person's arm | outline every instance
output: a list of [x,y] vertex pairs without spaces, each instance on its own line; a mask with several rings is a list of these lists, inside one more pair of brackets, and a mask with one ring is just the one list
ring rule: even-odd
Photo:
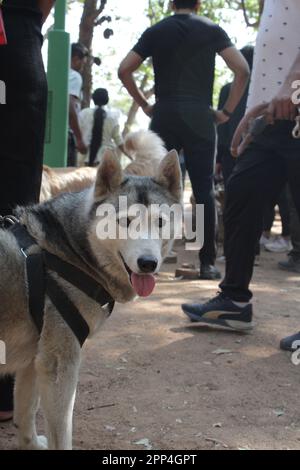
[[122,136],[121,137],[121,132],[119,122],[116,122],[116,123],[112,130],[112,134],[111,136],[117,148],[131,160],[132,160],[132,158],[128,153],[125,148]]
[[[284,83],[280,90],[270,103],[262,103],[249,110],[243,118],[236,131],[232,141],[231,150],[233,156],[239,156],[245,149],[251,140],[251,137],[248,132],[251,121],[256,118],[261,116],[265,116],[266,120],[269,124],[273,124],[277,120],[294,120],[297,114],[300,103],[299,104],[300,72],[300,52],[292,66]],[[292,85],[298,81],[298,92]],[[298,96],[298,100],[293,100],[293,96],[294,92]]]
[[[228,98],[225,103],[224,108],[229,114],[233,113],[244,93],[249,80],[250,70],[247,62],[241,53],[234,47],[228,47],[220,52],[220,55],[223,59],[227,65],[234,74],[234,79],[230,91]],[[220,109],[217,113],[217,121],[220,123],[228,121],[228,116]]]
[[144,60],[140,55],[133,51],[130,51],[129,53],[121,63],[118,70],[118,76],[122,82],[124,86],[135,101],[143,110],[147,115],[151,117],[152,111],[152,106],[149,105],[145,96],[142,92],[138,87],[135,80],[133,75],[136,70],[140,67]]
[[40,10],[42,11],[43,15],[43,22],[45,22],[50,13],[51,10],[55,2],[55,0],[38,0]]
[[77,102],[77,98],[74,96],[70,95],[69,106],[69,123],[70,127],[74,133],[76,140],[76,145],[81,154],[86,154],[87,152],[87,148],[84,142],[83,143],[82,135],[79,123],[76,107]]

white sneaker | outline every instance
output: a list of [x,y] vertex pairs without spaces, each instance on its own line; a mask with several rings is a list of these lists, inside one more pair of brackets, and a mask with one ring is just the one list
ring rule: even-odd
[[266,251],[272,252],[281,253],[289,252],[292,248],[291,242],[290,241],[285,239],[282,237],[278,237],[275,241],[268,243],[265,244],[265,247]]
[[263,235],[262,235],[260,239],[260,245],[264,247],[265,245],[273,242],[275,237],[271,236],[269,238]]

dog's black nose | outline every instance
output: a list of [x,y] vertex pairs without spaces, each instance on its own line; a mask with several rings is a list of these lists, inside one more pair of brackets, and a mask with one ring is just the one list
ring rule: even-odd
[[146,273],[152,273],[156,270],[158,263],[157,259],[151,256],[142,256],[144,257],[140,257],[137,261],[138,266],[141,272]]

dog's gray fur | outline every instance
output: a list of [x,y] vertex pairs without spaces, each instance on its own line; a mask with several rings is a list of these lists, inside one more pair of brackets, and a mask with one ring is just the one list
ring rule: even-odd
[[[0,339],[6,343],[7,365],[0,365],[0,374],[16,373],[14,421],[18,429],[19,447],[25,449],[72,449],[72,417],[80,360],[80,347],[78,341],[48,298],[46,298],[43,329],[40,339],[30,317],[24,271],[24,258],[13,235],[8,231],[0,230]],[[130,176],[124,175],[117,160],[111,155],[106,154],[98,171],[96,183],[93,188],[77,193],[65,194],[43,204],[27,208],[20,208],[17,213],[21,221],[39,244],[34,250],[45,249],[80,268],[101,283],[116,301],[122,303],[132,300],[135,294],[120,254],[133,271],[137,269],[136,260],[142,253],[159,255],[159,268],[168,251],[168,244],[160,240],[140,240],[128,245],[125,240],[99,240],[96,236],[96,207],[105,201],[116,205],[118,195],[126,195],[130,203],[164,203],[170,205],[181,201],[181,181],[177,155],[174,150],[162,161],[156,178]],[[73,286],[52,273],[57,281],[77,307],[88,324],[92,335],[98,330],[108,315],[107,311]],[[35,417],[40,399],[45,418],[47,439],[36,434]]]

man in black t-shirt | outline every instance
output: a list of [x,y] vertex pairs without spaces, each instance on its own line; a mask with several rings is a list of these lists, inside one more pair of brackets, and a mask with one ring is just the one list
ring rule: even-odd
[[[241,53],[234,47],[224,30],[209,20],[196,15],[200,5],[199,0],[173,0],[173,7],[175,14],[161,21],[145,31],[136,45],[119,66],[119,76],[127,90],[148,116],[152,118],[151,129],[160,135],[165,142],[168,149],[176,148],[178,152],[183,149],[186,167],[189,174],[196,202],[205,206],[204,227],[204,245],[200,252],[200,279],[220,279],[220,272],[214,267],[216,257],[215,234],[215,209],[213,185],[215,148],[215,123],[223,123],[228,120],[243,94],[248,81],[249,68]],[[220,54],[230,69],[234,72],[235,78],[227,101],[223,109],[218,111],[211,111],[216,54]],[[144,95],[137,87],[133,74],[147,57],[152,57],[155,76],[155,89],[156,103],[153,107],[149,105]]]

